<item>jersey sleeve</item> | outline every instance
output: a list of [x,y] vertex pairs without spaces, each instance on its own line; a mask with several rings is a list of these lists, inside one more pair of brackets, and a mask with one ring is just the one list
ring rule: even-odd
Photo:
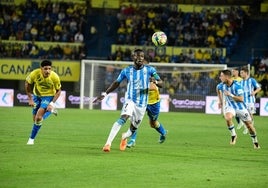
[[59,76],[55,73],[54,72],[53,79],[53,83],[56,90],[59,90],[61,87],[61,82]]
[[157,80],[161,79],[160,78],[160,77],[157,72],[155,68],[153,67],[150,68],[151,72],[151,76],[155,78]]
[[253,78],[251,78],[252,80],[252,84],[256,90],[256,88],[260,88],[261,87],[259,83]]
[[121,71],[116,80],[117,82],[121,83],[126,77],[126,73],[127,69],[126,68],[122,70]]
[[33,84],[34,82],[35,71],[32,71],[26,78],[26,80],[29,84]]

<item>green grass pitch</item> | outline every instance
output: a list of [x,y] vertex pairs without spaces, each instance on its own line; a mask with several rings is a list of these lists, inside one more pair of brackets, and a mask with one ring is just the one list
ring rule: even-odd
[[242,130],[237,130],[238,136],[237,144],[233,146],[229,145],[230,134],[221,115],[209,115],[198,113],[161,113],[159,119],[169,131],[166,142],[162,144],[158,143],[159,134],[149,127],[146,115],[139,130],[136,146],[123,152],[119,150],[120,137],[122,132],[126,131],[129,126],[129,122],[122,128],[113,143],[111,153],[104,153],[102,150],[113,123],[120,115],[119,111],[112,111],[68,109],[60,109],[58,117],[52,116],[45,120],[33,146],[26,145],[32,126],[31,107],[15,107],[13,108],[0,108],[0,188],[33,187],[45,188],[54,187],[60,188],[91,187],[119,188],[132,187],[161,188],[165,187],[170,188],[199,188],[254,187],[263,188],[268,186],[268,118],[256,116],[255,123],[261,150],[254,150],[249,135],[243,135]]

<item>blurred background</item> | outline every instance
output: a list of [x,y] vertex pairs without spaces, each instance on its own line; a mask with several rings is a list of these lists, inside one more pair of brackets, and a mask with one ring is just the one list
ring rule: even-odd
[[[80,94],[80,64],[82,59],[110,61],[115,63],[121,61],[131,61],[131,51],[136,48],[143,48],[153,63],[182,64],[203,64],[205,69],[207,64],[220,64],[233,67],[249,66],[252,75],[262,86],[262,91],[257,97],[267,97],[268,63],[268,0],[142,0],[133,1],[120,0],[0,0],[0,88],[10,89],[23,93],[25,76],[33,69],[38,67],[41,59],[52,59],[54,63],[54,69],[61,77],[64,90],[68,93]],[[195,95],[215,95],[214,86],[218,81],[216,73],[202,73],[186,74],[178,69],[173,69],[169,77],[164,75],[167,83],[172,83],[173,94],[183,94],[188,95],[193,94],[192,88],[182,81],[199,80],[206,84],[193,84],[193,88],[198,87],[202,91],[213,80],[213,86],[209,92],[196,92]],[[167,46],[156,48],[151,41],[151,37],[154,32],[159,30],[164,31],[168,38]],[[105,89],[117,73],[111,65],[105,65],[104,74],[105,83],[101,89]],[[169,94],[169,88],[165,88],[164,92]]]

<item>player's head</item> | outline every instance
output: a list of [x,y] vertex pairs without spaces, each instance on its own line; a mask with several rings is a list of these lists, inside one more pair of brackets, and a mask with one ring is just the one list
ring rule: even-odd
[[52,66],[52,62],[49,60],[43,60],[41,63],[41,67],[42,73],[45,78],[49,76],[51,71]]
[[143,63],[145,55],[143,50],[141,49],[135,49],[133,53],[132,59],[133,57],[134,65],[137,66],[135,67],[139,69],[140,68],[143,66]]
[[228,82],[229,79],[231,79],[232,73],[230,70],[222,70],[220,74],[220,78],[221,82],[225,82],[224,83]]
[[236,67],[232,69],[232,75],[235,77],[239,76],[239,67]]
[[249,72],[248,67],[242,67],[240,71],[240,74],[243,79],[244,79],[245,77],[246,79],[249,74]]

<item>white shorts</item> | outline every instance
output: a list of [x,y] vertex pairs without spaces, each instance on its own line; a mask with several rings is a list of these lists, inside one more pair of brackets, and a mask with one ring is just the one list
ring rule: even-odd
[[225,106],[223,109],[223,114],[225,115],[227,113],[231,113],[234,117],[236,114],[235,110],[231,107],[229,106]]
[[135,128],[137,128],[139,127],[146,112],[146,106],[144,107],[140,107],[136,106],[134,102],[130,100],[126,100],[122,108],[121,115],[126,115],[130,116],[130,120],[132,124]]
[[246,105],[248,110],[251,114],[255,114],[256,112],[255,103],[247,103]]
[[236,110],[229,106],[226,106],[224,109],[224,114],[228,113],[232,113],[233,116],[237,116],[238,117],[243,121],[252,121],[252,119],[250,115],[248,110],[246,109],[240,110]]
[[242,110],[236,110],[236,114],[238,118],[239,117],[242,121],[252,121],[251,115],[250,114],[248,110],[249,109],[244,109]]

